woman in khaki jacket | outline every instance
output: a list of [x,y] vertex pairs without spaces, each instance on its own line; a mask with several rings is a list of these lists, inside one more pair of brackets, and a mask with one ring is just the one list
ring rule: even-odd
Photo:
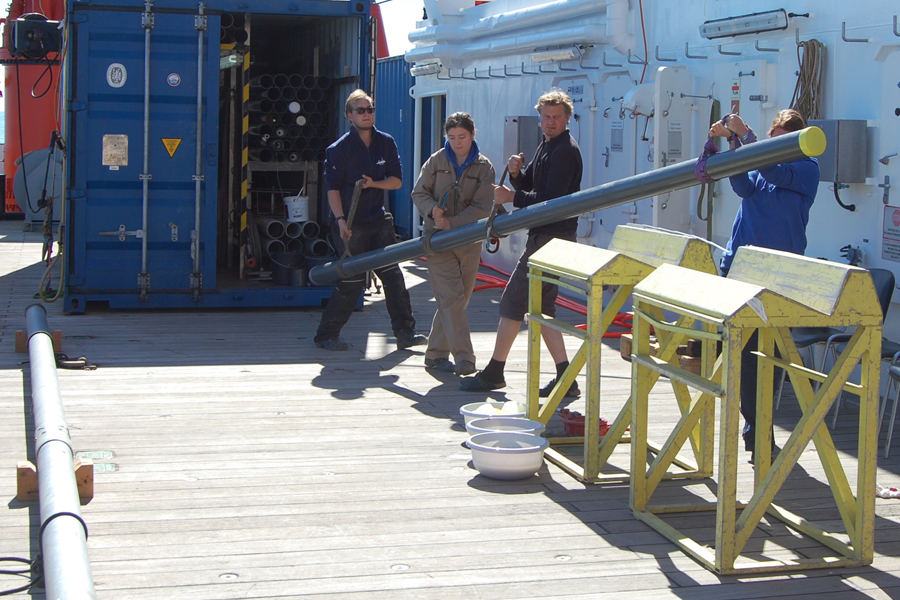
[[[445,230],[473,223],[488,216],[492,207],[495,173],[491,162],[480,153],[475,138],[474,121],[468,113],[456,112],[449,116],[444,125],[446,140],[443,148],[432,155],[423,166],[412,194],[413,202],[424,219],[424,231],[426,235],[433,230]],[[425,355],[425,367],[453,373],[467,375],[476,372],[474,355],[466,311],[474,286],[480,260],[482,245],[478,242],[428,256],[429,275],[437,307]],[[451,354],[455,360],[456,365],[449,359]]]

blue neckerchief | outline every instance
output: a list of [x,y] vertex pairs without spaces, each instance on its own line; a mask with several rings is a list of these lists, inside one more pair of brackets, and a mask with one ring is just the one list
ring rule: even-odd
[[456,156],[448,141],[445,140],[444,149],[451,163],[455,170],[457,180],[459,180],[463,172],[469,165],[473,163],[479,153],[478,143],[473,139],[469,154],[462,166],[457,165]]

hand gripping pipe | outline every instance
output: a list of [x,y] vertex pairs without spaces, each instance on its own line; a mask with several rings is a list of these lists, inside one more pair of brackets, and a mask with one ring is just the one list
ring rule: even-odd
[[72,448],[58,383],[54,350],[45,309],[40,305],[32,305],[26,311],[29,359],[31,375],[32,405],[35,427],[35,446],[38,480],[41,528],[40,538],[46,596],[55,600],[89,600],[96,598],[87,550],[87,527],[80,514],[80,503],[74,471]]
[[[538,204],[496,217],[492,224],[494,232],[503,235],[599,210],[617,206],[655,195],[697,185],[695,170],[696,160],[690,160],[609,183]],[[825,150],[825,135],[817,126],[802,130],[744,146],[735,150],[716,154],[709,157],[706,164],[706,173],[715,180],[775,164],[819,155]],[[309,271],[309,280],[314,285],[328,285],[339,279],[425,255],[424,238],[420,237],[346,259],[342,262],[332,261]],[[432,251],[437,252],[484,240],[487,218],[476,223],[436,233],[430,240]]]

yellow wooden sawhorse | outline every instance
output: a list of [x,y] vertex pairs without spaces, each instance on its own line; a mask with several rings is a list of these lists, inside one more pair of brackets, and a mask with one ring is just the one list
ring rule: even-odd
[[[600,473],[618,444],[629,441],[627,430],[631,420],[631,400],[626,402],[602,439],[599,433],[601,383],[601,349],[603,336],[637,284],[661,264],[674,264],[708,273],[717,273],[709,245],[694,237],[644,227],[618,226],[607,250],[555,239],[533,254],[529,261],[529,338],[527,400],[529,418],[548,423],[577,375],[586,363],[586,396],[585,435],[581,437],[549,438],[551,445],[544,456],[583,482],[628,482],[628,473]],[[584,341],[542,406],[539,400],[541,337],[541,327],[551,327]],[[562,321],[541,314],[541,282],[554,283],[585,297],[588,312],[586,330],[576,328]],[[712,416],[710,412],[709,419],[691,436],[697,464],[681,457],[674,461],[678,469],[666,477],[709,477],[712,473]],[[660,359],[677,362],[676,346],[665,332],[660,332]],[[579,464],[558,450],[558,445],[584,444],[583,464]],[[611,298],[603,307],[603,289],[608,286],[617,287]],[[687,410],[687,402],[680,398],[681,410]]]
[[[765,572],[871,564],[873,557],[874,501],[882,315],[870,274],[864,269],[764,249],[740,248],[727,280],[665,264],[635,287],[632,377],[632,472],[630,505],[635,516],[655,528],[705,567],[722,574]],[[721,398],[716,504],[697,505],[651,505],[650,501],[667,469],[699,420],[707,415],[717,398]],[[772,501],[811,440],[821,461],[846,531],[830,533]],[[737,501],[738,445],[740,430],[740,356],[749,336],[759,330],[756,461],[753,496],[743,504]],[[751,560],[741,554],[763,515],[772,516],[824,545],[833,552],[819,558]],[[649,406],[648,398],[653,374],[667,375],[686,397],[692,387],[691,408],[682,416],[656,458],[647,466]],[[679,340],[698,336],[696,324],[701,324],[707,352],[721,339],[722,351],[710,372],[701,378],[649,354],[649,328],[664,329]],[[844,388],[861,397],[856,487],[852,488],[823,419],[838,395]],[[857,327],[840,358],[827,374],[805,368],[788,329],[797,326]],[[772,393],[775,365],[789,370],[803,415],[771,467]],[[703,545],[668,524],[661,515],[707,510],[716,511],[715,546]],[[674,326],[653,316],[660,309],[680,315]],[[847,381],[857,364],[861,366],[862,376],[860,385]],[[814,394],[810,380],[823,383]],[[775,355],[776,345],[784,359]]]

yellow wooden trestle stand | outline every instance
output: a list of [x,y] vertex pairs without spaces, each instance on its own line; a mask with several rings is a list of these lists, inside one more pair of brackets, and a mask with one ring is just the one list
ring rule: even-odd
[[[709,245],[696,238],[642,227],[618,226],[607,250],[555,239],[533,254],[529,261],[530,294],[529,298],[528,417],[547,424],[582,367],[587,363],[585,437],[550,438],[551,445],[544,456],[583,482],[628,482],[628,473],[601,473],[619,442],[628,442],[626,431],[631,422],[631,401],[626,402],[601,441],[599,433],[601,378],[601,347],[603,335],[630,295],[634,286],[661,264],[675,264],[709,273],[717,273]],[[550,327],[584,340],[581,346],[543,405],[539,402],[541,337],[541,327]],[[554,283],[585,296],[588,311],[586,330],[582,331],[562,321],[543,315],[541,309],[541,282]],[[699,426],[694,438],[696,464],[684,459],[674,461],[679,470],[666,477],[709,477],[712,473],[712,412],[706,424],[709,441],[705,446]],[[584,445],[583,465],[573,461],[553,446],[579,443]],[[677,362],[676,347],[665,332],[661,332],[659,357]],[[610,300],[603,306],[603,286],[618,286]]]
[[[630,505],[634,515],[656,529],[707,568],[725,574],[797,570],[811,568],[870,564],[873,559],[874,502],[882,315],[870,274],[864,269],[763,249],[739,248],[728,278],[720,278],[664,264],[634,288],[632,387],[632,472]],[[716,398],[721,398],[716,505],[651,505],[650,501],[664,473],[698,421],[707,415]],[[822,463],[845,531],[828,532],[772,501],[811,440]],[[756,458],[752,497],[744,504],[737,500],[741,352],[754,331],[759,332]],[[685,396],[692,387],[691,409],[681,417],[658,456],[647,466],[648,394],[653,374],[666,374]],[[749,558],[744,548],[762,518],[768,514],[825,546],[821,558],[774,559],[762,553]],[[851,486],[823,419],[842,389],[860,396],[858,463],[855,490]],[[804,366],[788,328],[798,326],[857,327],[849,344],[829,373],[819,373]],[[708,343],[704,351],[711,351],[716,340],[722,341],[722,351],[711,370],[698,377],[649,354],[649,327],[681,339],[702,336]],[[771,462],[772,394],[775,365],[788,370],[802,411],[801,419],[778,456]],[[666,523],[660,514],[716,510],[714,547],[708,547]],[[652,316],[659,308],[680,315],[674,326]],[[861,384],[847,381],[857,364],[861,367]],[[814,394],[811,383],[814,379],[823,384]]]

